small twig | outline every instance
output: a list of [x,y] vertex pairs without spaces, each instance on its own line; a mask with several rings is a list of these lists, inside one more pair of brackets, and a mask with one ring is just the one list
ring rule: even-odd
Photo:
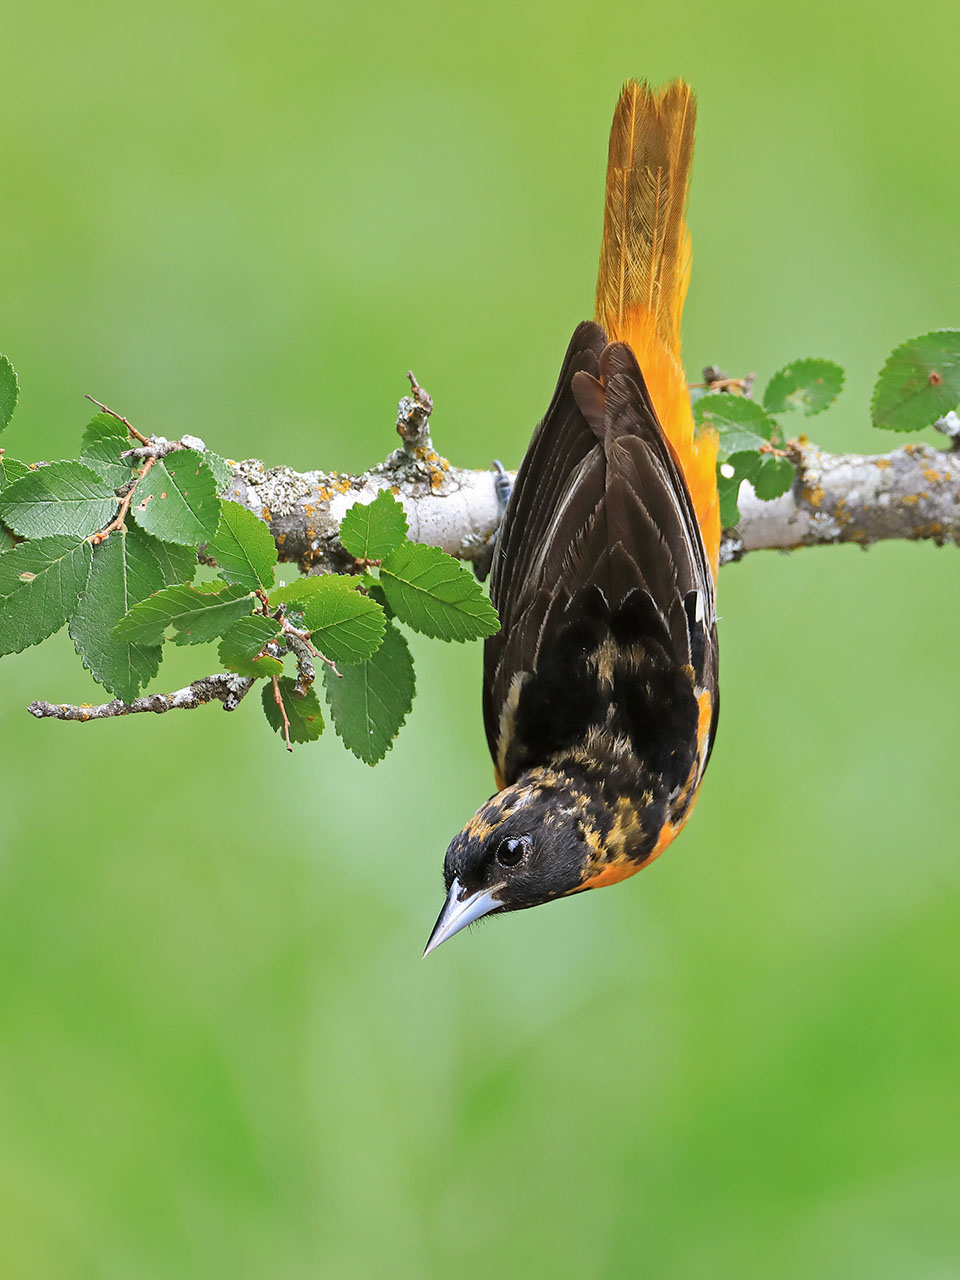
[[307,642],[291,631],[286,631],[285,636],[287,645],[291,653],[296,657],[298,676],[294,691],[295,695],[300,698],[305,697],[316,678],[316,670],[311,652],[311,647]]
[[189,449],[202,453],[206,451],[206,444],[201,438],[190,435],[184,435],[180,439],[170,440],[163,436],[151,435],[145,445],[129,449],[121,452],[120,457],[125,459],[130,458],[147,459],[145,458],[161,459],[173,452]]
[[330,667],[333,673],[338,679],[342,679],[342,675],[339,671],[333,660],[329,658],[313,645],[311,641],[311,633],[295,627],[284,617],[282,630],[292,652],[296,653],[298,644],[304,646],[308,654],[311,654]]
[[122,423],[127,429],[131,436],[138,440],[144,445],[149,445],[149,439],[141,433],[124,417],[104,404],[100,402],[90,395],[84,397],[94,404],[103,411]]
[[279,686],[278,678],[275,675],[272,679],[274,700],[280,711],[283,720],[285,741],[288,752],[292,752],[292,746],[290,738],[290,725],[283,701]]
[[91,537],[90,542],[95,546],[99,545],[109,537],[110,533],[122,528],[134,494],[140,482],[146,475],[155,463],[156,458],[149,458],[136,478],[131,482],[125,494],[121,499],[117,515],[110,523]]
[[417,381],[411,370],[406,375],[411,385],[412,395],[402,397],[398,405],[397,431],[408,447],[425,446],[429,444],[429,421],[434,405],[432,397]]
[[224,711],[235,710],[254,683],[253,678],[240,676],[233,673],[219,673],[198,680],[174,693],[146,695],[129,702],[118,699],[99,705],[54,704],[46,701],[34,701],[26,708],[34,717],[83,722],[149,712],[160,714],[176,709],[194,709],[216,699],[222,702]]
[[740,378],[732,378],[717,367],[712,365],[704,368],[702,372],[703,381],[699,382],[688,383],[688,388],[706,389],[712,392],[722,392],[742,395],[746,397],[750,397],[756,376],[755,372]]

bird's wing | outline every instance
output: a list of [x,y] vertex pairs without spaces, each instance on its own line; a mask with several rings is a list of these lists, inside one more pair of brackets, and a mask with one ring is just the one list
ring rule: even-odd
[[[488,741],[503,783],[522,763],[519,757],[508,765],[506,747],[521,686],[547,664],[541,661],[571,621],[596,613],[597,591],[609,616],[625,606],[641,644],[645,633],[679,666],[692,665],[697,687],[716,692],[716,650],[714,585],[693,507],[677,460],[659,425],[635,357],[625,344],[609,344],[599,326],[587,323],[579,325],[569,345],[552,402],[524,457],[502,526],[492,572],[491,597],[500,614],[503,629],[485,644],[484,715]],[[566,678],[554,660],[550,664],[574,710],[584,683],[572,666]]]

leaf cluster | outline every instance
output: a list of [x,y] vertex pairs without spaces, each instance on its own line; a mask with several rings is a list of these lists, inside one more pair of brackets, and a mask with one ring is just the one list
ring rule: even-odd
[[[313,681],[319,667],[333,725],[347,748],[371,765],[385,756],[411,708],[416,686],[412,658],[401,625],[439,639],[463,641],[489,635],[499,627],[497,615],[470,573],[438,548],[410,543],[403,507],[388,490],[348,511],[341,530],[342,544],[357,561],[356,574],[301,577],[290,583],[276,583],[278,551],[268,526],[245,507],[223,497],[232,470],[219,456],[177,443],[160,455],[127,454],[141,437],[120,418],[103,411],[86,424],[76,459],[29,465],[0,454],[0,656],[42,641],[66,624],[81,661],[112,696],[132,702],[159,670],[165,645],[217,644],[221,665],[241,678],[263,682],[262,705],[268,722],[290,746],[319,738],[325,722]],[[19,389],[11,364],[0,356],[0,430],[11,421]]]

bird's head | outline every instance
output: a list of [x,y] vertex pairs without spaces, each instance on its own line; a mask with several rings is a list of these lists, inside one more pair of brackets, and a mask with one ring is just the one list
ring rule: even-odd
[[487,915],[533,907],[584,888],[590,867],[597,862],[600,835],[594,815],[588,814],[586,799],[573,785],[554,778],[532,780],[527,774],[517,783],[504,789],[487,801],[449,845],[443,866],[447,898],[426,947],[425,955],[469,924]]

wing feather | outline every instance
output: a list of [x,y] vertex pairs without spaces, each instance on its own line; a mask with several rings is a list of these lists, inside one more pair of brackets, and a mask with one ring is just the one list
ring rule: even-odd
[[580,593],[599,589],[611,613],[633,592],[643,592],[659,619],[677,665],[693,664],[700,688],[716,688],[716,644],[714,584],[698,523],[680,465],[660,426],[635,357],[625,344],[606,344],[604,331],[594,324],[579,325],[568,348],[553,399],[522,463],[503,523],[491,578],[491,597],[500,614],[503,629],[485,644],[484,715],[491,752],[502,768],[507,753],[502,737],[510,731],[510,711],[522,683],[535,675],[540,650],[551,643]]

